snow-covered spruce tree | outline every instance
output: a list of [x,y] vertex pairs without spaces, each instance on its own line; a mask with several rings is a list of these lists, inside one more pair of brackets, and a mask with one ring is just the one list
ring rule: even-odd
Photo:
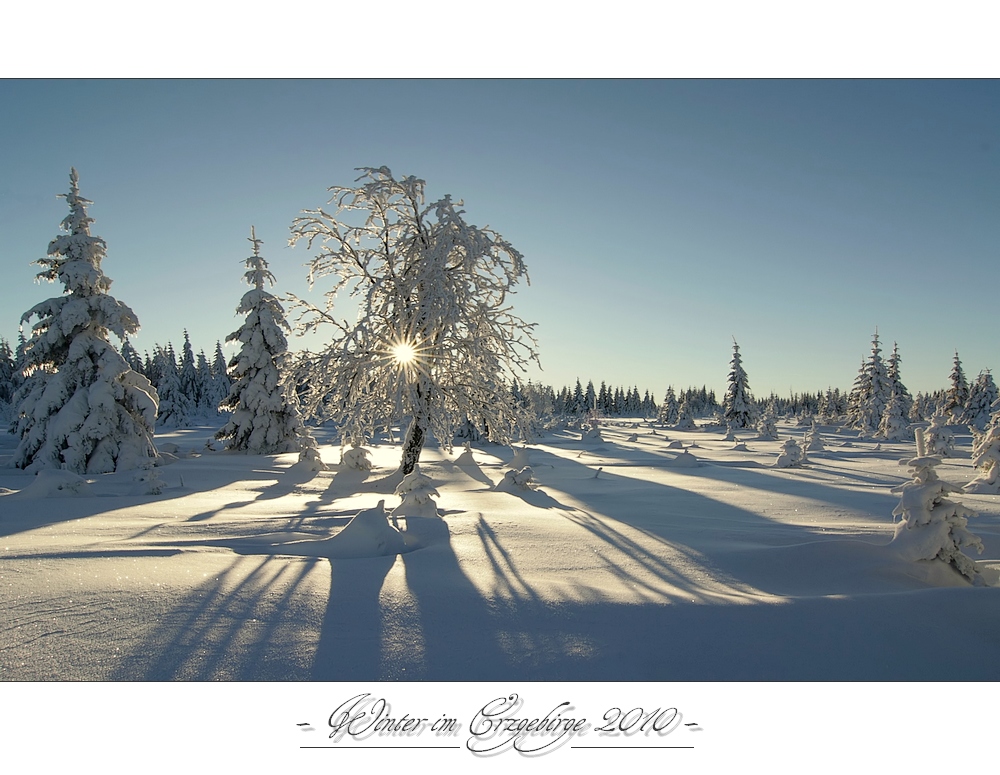
[[967,380],[957,351],[954,356],[953,367],[950,377],[951,385],[946,394],[944,409],[952,418],[954,422],[960,423],[969,397],[969,389]]
[[[322,308],[296,298],[301,333],[329,323],[334,329],[333,339],[316,360],[307,405],[311,413],[321,411],[337,421],[346,437],[365,438],[391,417],[411,417],[403,443],[401,473],[412,473],[429,432],[448,449],[456,426],[468,419],[487,430],[489,440],[508,444],[515,430],[524,420],[507,399],[507,383],[531,361],[537,361],[532,326],[513,314],[507,300],[521,279],[528,280],[522,255],[495,231],[466,223],[460,203],[447,197],[425,205],[423,181],[411,176],[396,180],[388,168],[364,168],[354,187],[331,186],[336,211],[308,210],[293,221],[291,245],[303,240],[311,248],[318,244],[320,253],[310,261],[310,281],[329,276],[335,279]],[[360,314],[353,324],[332,313],[335,294],[346,287],[360,300]],[[324,407],[323,397],[333,397]]]
[[10,404],[15,391],[14,382],[15,364],[13,352],[5,339],[0,338],[0,403]]
[[880,421],[877,437],[889,441],[900,441],[906,439],[910,436],[905,400],[901,393],[896,392],[892,395]]
[[284,316],[284,309],[276,297],[264,289],[266,283],[274,286],[275,280],[260,252],[262,241],[257,239],[252,226],[250,240],[253,245],[253,255],[244,261],[247,268],[243,278],[252,288],[244,294],[236,311],[246,316],[242,326],[227,337],[227,341],[239,342],[242,348],[229,362],[230,394],[222,401],[222,408],[233,412],[228,422],[215,436],[224,441],[226,448],[254,454],[276,454],[296,451],[302,453],[315,448],[308,430],[302,422],[294,395],[280,373],[287,356],[287,340],[284,332],[291,329]]
[[996,400],[993,405],[994,410],[989,424],[983,433],[975,434],[972,452],[973,465],[982,472],[966,486],[965,490],[972,493],[995,494],[1000,494],[1000,400]]
[[878,430],[883,415],[892,395],[892,387],[889,380],[886,365],[882,357],[877,329],[873,337],[871,354],[864,362],[852,390],[848,420],[851,426],[866,435],[874,435]]
[[678,418],[678,406],[676,396],[673,388],[669,385],[664,400],[660,407],[657,420],[660,424],[669,425],[676,423]]
[[197,369],[193,350],[188,332],[184,329],[184,342],[178,372],[181,390],[191,403],[193,411],[197,411],[201,399]]
[[962,553],[962,548],[968,546],[975,548],[981,553],[984,549],[981,540],[967,529],[968,518],[977,514],[958,503],[947,499],[945,495],[961,492],[961,488],[938,478],[935,468],[941,462],[939,458],[927,455],[922,429],[916,429],[917,457],[909,461],[911,480],[891,490],[902,494],[899,502],[892,515],[901,517],[890,546],[906,559],[912,561],[940,561],[951,566],[976,586],[996,584],[995,573],[987,570]]
[[947,415],[940,409],[931,416],[930,423],[924,434],[925,443],[929,454],[935,456],[951,456],[955,450],[955,439],[951,429],[947,427]]
[[961,419],[963,423],[972,427],[977,431],[981,432],[990,424],[993,411],[993,406],[998,397],[998,390],[989,370],[983,370],[978,376],[970,391],[966,406]]
[[908,417],[910,413],[913,403],[913,399],[910,393],[902,381],[900,371],[901,357],[898,350],[898,344],[894,341],[893,349],[887,364],[887,376],[889,383],[889,390],[890,396],[898,395],[901,400],[904,415]]
[[724,401],[724,419],[735,428],[749,428],[753,426],[754,404],[753,399],[749,392],[749,388],[747,375],[743,367],[738,345],[734,338],[733,343],[733,357],[730,365],[731,369],[729,374],[727,391]]
[[782,468],[787,467],[799,467],[808,462],[806,455],[799,444],[793,437],[789,437],[783,444],[778,457],[774,464],[774,467]]
[[206,405],[218,412],[223,401],[228,395],[231,387],[231,383],[227,371],[227,363],[222,348],[221,342],[217,342],[211,366],[211,378],[208,384],[208,394],[206,398]]
[[778,440],[777,427],[776,407],[773,398],[766,406],[761,416],[757,427],[759,440]]
[[112,281],[102,272],[101,263],[106,254],[106,241],[90,234],[89,200],[80,196],[76,169],[70,170],[70,192],[64,196],[71,212],[61,223],[64,233],[51,240],[47,256],[35,262],[44,268],[36,277],[64,283],[65,294],[39,303],[21,316],[22,323],[37,318],[22,350],[21,371],[25,379],[13,399],[17,405],[15,431],[21,438],[11,460],[16,467],[28,470],[60,468],[80,474],[106,473],[149,466],[156,454],[152,439],[157,407],[157,393],[147,379],[134,371],[108,339],[111,332],[122,341],[140,328],[133,310],[108,294]]
[[177,428],[188,427],[191,423],[195,408],[193,401],[189,398],[182,388],[179,369],[173,345],[168,342],[166,347],[158,346],[152,360],[152,368],[154,373],[156,388],[159,395],[159,409],[156,422],[159,427]]
[[687,393],[682,393],[681,399],[678,408],[678,418],[674,429],[683,431],[694,430],[697,428],[689,402],[689,397]]

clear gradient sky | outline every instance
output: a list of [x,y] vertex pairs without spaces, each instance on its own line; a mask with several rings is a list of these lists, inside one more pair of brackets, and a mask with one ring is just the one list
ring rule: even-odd
[[945,387],[956,348],[970,380],[983,368],[1000,369],[997,316],[1000,249],[1000,88],[999,81],[433,80],[65,80],[0,80],[0,335],[14,342],[21,313],[60,288],[35,282],[32,261],[43,255],[64,214],[69,168],[76,166],[97,234],[109,243],[104,269],[114,282],[112,294],[135,309],[143,328],[134,343],[141,352],[168,340],[179,346],[187,327],[195,348],[209,352],[235,328],[250,227],[253,223],[281,292],[306,293],[306,247],[287,248],[290,224],[300,210],[325,204],[327,186],[353,182],[355,166],[382,166],[426,179],[428,196],[464,198],[469,221],[496,229],[524,254],[532,281],[513,298],[520,316],[536,323],[544,372],[528,375],[557,387],[579,379],[649,389],[659,401],[668,386],[724,388],[735,335],[755,395],[851,386],[876,326],[887,350],[899,342],[904,380],[913,393]]

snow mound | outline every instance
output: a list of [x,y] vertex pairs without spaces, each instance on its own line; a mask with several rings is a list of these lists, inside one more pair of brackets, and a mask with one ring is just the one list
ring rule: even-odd
[[88,481],[79,475],[65,469],[40,469],[36,474],[33,481],[14,495],[27,498],[63,497],[85,495],[89,487]]
[[674,467],[689,468],[697,467],[701,464],[696,457],[687,450],[683,450],[668,464]]
[[298,541],[277,547],[280,553],[299,556],[324,557],[331,559],[355,559],[379,557],[407,552],[417,547],[408,544],[404,535],[389,523],[384,507],[385,500],[380,500],[376,507],[360,511],[339,533],[328,538],[319,540]]

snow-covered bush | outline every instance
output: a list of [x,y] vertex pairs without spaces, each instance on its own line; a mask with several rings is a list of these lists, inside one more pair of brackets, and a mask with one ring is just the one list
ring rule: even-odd
[[373,467],[369,451],[365,448],[357,445],[353,445],[343,452],[342,459],[343,465],[349,469],[364,471],[370,471]]
[[433,498],[441,496],[433,485],[431,478],[420,473],[418,464],[411,473],[404,476],[394,493],[402,498],[402,502],[392,512],[392,516],[425,516],[429,517],[438,516],[436,504]]
[[800,466],[807,462],[806,457],[801,447],[794,438],[790,437],[782,444],[782,450],[773,466],[779,468]]
[[911,561],[939,561],[951,566],[976,586],[990,585],[996,582],[995,575],[962,553],[962,547],[973,547],[980,553],[984,550],[981,540],[967,529],[968,518],[977,514],[944,496],[962,491],[960,487],[939,479],[934,468],[941,463],[939,458],[927,455],[922,429],[916,429],[917,457],[908,461],[909,473],[914,479],[891,490],[901,494],[900,502],[892,513],[901,520],[896,526],[891,546],[904,558]]
[[101,263],[106,253],[106,241],[90,234],[89,200],[80,196],[76,169],[70,173],[70,192],[64,195],[71,213],[61,223],[64,233],[51,241],[47,256],[35,262],[44,268],[36,277],[48,281],[60,280],[64,284],[65,294],[39,303],[22,315],[22,323],[38,318],[24,347],[21,362],[24,380],[14,397],[16,407],[15,432],[21,439],[11,459],[16,467],[30,470],[61,468],[78,473],[103,473],[141,468],[156,456],[153,439],[158,396],[148,379],[134,371],[108,339],[111,332],[121,340],[138,331],[139,322],[131,309],[108,294],[112,281],[102,272]]
[[495,485],[494,490],[500,492],[507,492],[528,491],[536,489],[538,485],[534,478],[532,468],[527,466],[519,470],[507,470],[502,480]]

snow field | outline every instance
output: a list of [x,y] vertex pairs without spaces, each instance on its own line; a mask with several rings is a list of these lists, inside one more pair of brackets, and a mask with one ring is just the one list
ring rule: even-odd
[[[178,445],[177,461],[157,469],[165,487],[160,495],[133,495],[131,475],[90,476],[82,493],[30,498],[31,474],[0,468],[0,519],[0,587],[8,603],[0,617],[0,678],[8,680],[582,680],[635,681],[774,680],[995,680],[1000,671],[1000,627],[994,615],[998,589],[974,588],[944,564],[905,562],[888,549],[898,497],[889,490],[909,479],[899,460],[913,456],[913,444],[877,442],[821,425],[826,451],[812,452],[803,468],[773,468],[784,439],[806,430],[780,423],[777,441],[757,441],[752,430],[737,434],[747,451],[723,439],[725,430],[682,432],[629,423],[601,425],[602,441],[582,442],[579,432],[553,432],[526,449],[537,489],[495,492],[515,454],[509,447],[473,445],[469,458],[427,447],[419,471],[432,479],[438,516],[396,516],[394,523],[409,552],[383,555],[376,547],[382,528],[352,541],[354,557],[337,555],[355,515],[384,503],[384,514],[397,507],[399,446],[371,443],[372,472],[347,469],[321,430],[317,435],[327,472],[298,471],[295,454],[264,456],[202,451],[214,428],[172,431],[156,441]],[[996,495],[962,495],[958,499],[981,515],[968,522],[986,548],[976,561],[1000,568],[1000,505]],[[937,466],[941,478],[962,485],[972,478],[968,436],[958,433],[958,455]],[[13,436],[0,437],[0,464],[15,444]],[[695,467],[677,465],[680,455],[694,456]]]

